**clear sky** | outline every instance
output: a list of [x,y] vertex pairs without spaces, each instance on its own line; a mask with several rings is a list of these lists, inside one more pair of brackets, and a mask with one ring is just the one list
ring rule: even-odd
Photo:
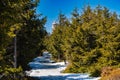
[[88,4],[93,8],[94,8],[99,4],[102,6],[106,7],[111,11],[113,11],[118,12],[116,13],[120,15],[120,0],[40,0],[40,2],[37,8],[37,13],[41,13],[44,15],[42,16],[47,16],[47,22],[45,26],[46,30],[51,33],[52,31],[52,21],[53,23],[56,19],[57,20],[58,15],[60,12],[60,11],[66,15],[68,17],[70,17],[71,13],[72,12],[74,8],[78,8],[80,11],[81,12],[83,7]]

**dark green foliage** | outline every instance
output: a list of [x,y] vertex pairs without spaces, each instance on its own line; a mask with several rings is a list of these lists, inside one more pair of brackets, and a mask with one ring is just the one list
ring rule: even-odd
[[[99,76],[101,72],[101,68],[107,66],[118,66],[120,62],[120,20],[117,15],[116,13],[108,12],[110,11],[106,8],[102,8],[101,6],[96,7],[95,9],[91,9],[90,6],[88,6],[83,9],[83,13],[78,13],[77,9],[75,9],[72,13],[72,18],[69,20],[65,19],[62,23],[58,23],[57,25],[50,36],[48,36],[49,40],[48,46],[47,49],[51,51],[54,55],[55,56],[62,54],[68,61],[70,63],[65,71],[66,72],[87,72],[91,73],[92,76]],[[64,24],[65,25],[60,25],[60,24]],[[66,22],[67,20],[67,24]]]
[[47,34],[44,28],[44,25],[46,21],[46,18],[38,19],[37,17],[33,18],[34,17],[34,13],[30,20],[27,20],[28,24],[23,26],[17,35],[18,42],[17,46],[18,44],[18,61],[19,65],[20,65],[25,69],[27,68],[26,64],[32,60],[32,59],[40,54],[44,48],[43,41],[45,35]]
[[[35,11],[39,0],[0,0],[0,80],[28,80],[25,76],[24,72],[23,71],[28,68],[27,67],[28,62],[32,60],[35,56],[39,55],[39,54],[45,46],[43,44],[43,40],[45,35],[47,34],[44,28],[44,25],[46,21],[46,17],[42,17],[37,15]],[[17,68],[14,67],[14,40],[15,36],[17,40]]]
[[90,74],[90,76],[92,76],[96,77],[100,76],[101,72],[100,70],[96,69],[94,69]]

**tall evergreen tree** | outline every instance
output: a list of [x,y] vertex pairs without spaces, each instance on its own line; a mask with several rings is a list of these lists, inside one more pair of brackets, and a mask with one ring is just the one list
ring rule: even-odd
[[[43,46],[42,41],[44,40],[42,40],[46,34],[46,32],[44,28],[44,25],[46,21],[46,18],[41,18],[35,14],[36,7],[39,1],[40,0],[1,0],[0,3],[0,39],[0,75],[0,79],[5,80],[20,80],[18,79],[26,80],[24,77],[22,73],[24,68],[25,69],[26,69],[25,65],[27,66],[28,61],[30,61],[33,55],[34,58],[35,54],[34,55],[33,52],[35,53],[38,49],[38,51],[40,50],[41,52],[41,47]],[[17,56],[14,55],[14,38],[16,38],[17,44]],[[13,59],[14,57],[18,58],[18,63],[19,61],[17,68],[15,67],[14,69],[14,65],[15,63]],[[31,53],[29,56],[28,53]],[[24,59],[25,57],[25,61]],[[23,59],[23,63],[22,61]],[[22,67],[19,67],[20,66]]]
[[57,24],[54,29],[52,33],[49,37],[49,42],[47,37],[46,41],[45,39],[45,43],[48,47],[47,48],[53,55],[55,59],[61,60],[65,59],[65,57],[63,53],[64,53],[62,49],[62,45],[64,41],[63,39],[65,36],[64,32],[63,32],[67,26],[68,24],[69,26],[69,21],[67,19],[64,14],[60,13],[58,17],[58,21]]

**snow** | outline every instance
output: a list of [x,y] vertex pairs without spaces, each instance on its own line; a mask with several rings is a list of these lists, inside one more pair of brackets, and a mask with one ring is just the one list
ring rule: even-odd
[[89,74],[82,74],[68,73],[62,73],[60,72],[66,68],[66,64],[65,66],[64,62],[52,63],[42,63],[35,61],[34,62],[30,62],[28,65],[32,68],[30,71],[26,71],[27,76],[29,76],[37,78],[37,80],[98,80],[101,78],[99,77],[89,77]]

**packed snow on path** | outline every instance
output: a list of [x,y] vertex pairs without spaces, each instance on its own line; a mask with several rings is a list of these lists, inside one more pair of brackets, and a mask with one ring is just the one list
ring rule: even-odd
[[95,78],[96,77],[92,78],[94,77],[89,77],[89,74],[82,74],[68,73],[62,73],[60,72],[66,68],[66,64],[65,66],[64,62],[52,63],[41,63],[37,61],[33,61],[35,62],[31,62],[28,64],[32,69],[30,71],[26,71],[27,76],[35,77],[37,80],[99,80],[100,78],[99,77]]

